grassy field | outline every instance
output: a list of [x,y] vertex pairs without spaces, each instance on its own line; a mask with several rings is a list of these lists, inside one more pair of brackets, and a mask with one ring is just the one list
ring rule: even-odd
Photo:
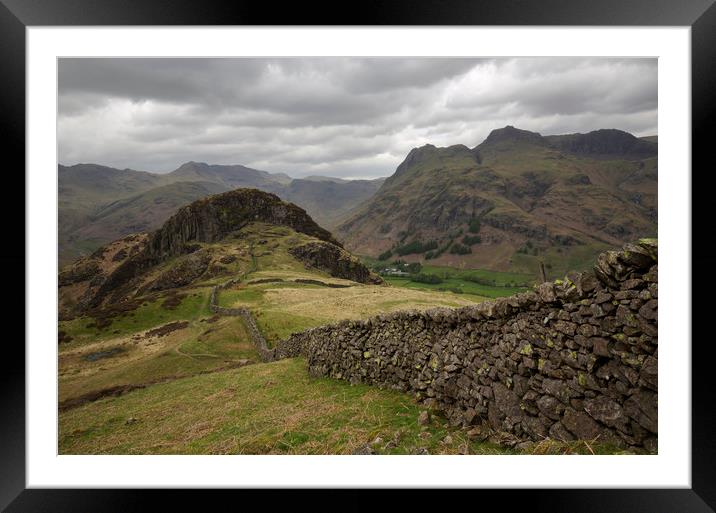
[[541,252],[538,256],[516,253],[512,257],[512,265],[514,269],[524,272],[539,273],[539,260],[544,262],[547,278],[551,280],[562,278],[568,271],[580,271],[592,268],[595,262],[595,254],[615,248],[608,245],[593,244],[564,247],[553,247]]
[[421,289],[439,291],[448,291],[475,296],[486,298],[494,298],[506,296],[525,291],[527,288],[515,287],[494,287],[487,285],[483,285],[472,282],[456,277],[445,280],[439,284],[430,284],[411,281],[409,278],[385,276],[384,279],[393,286],[414,289]]
[[[437,284],[421,283],[406,277],[383,276],[384,280],[392,286],[405,288],[430,290],[437,292],[449,292],[479,296],[483,298],[494,298],[512,295],[524,291],[535,282],[535,274],[523,272],[502,272],[483,269],[462,269],[451,267],[431,265],[422,265],[421,273],[434,275],[440,277],[443,281]],[[382,262],[377,259],[366,256],[360,256],[361,260],[372,269],[391,267],[392,260]],[[494,282],[494,286],[490,284],[477,283],[468,279],[468,277]]]
[[348,288],[332,288],[316,285],[285,282],[248,285],[243,284],[221,291],[219,297],[220,305],[228,307],[236,307],[243,306],[251,309],[262,332],[270,342],[282,339],[295,332],[345,319],[355,319],[366,318],[380,313],[410,309],[424,309],[438,306],[449,307],[458,307],[473,304],[486,298],[478,296],[464,296],[447,292],[434,292],[393,287],[355,284]]
[[457,453],[469,446],[469,452],[477,454],[498,454],[510,451],[488,442],[470,441],[464,432],[449,427],[438,417],[423,430],[417,421],[421,408],[408,394],[363,385],[353,386],[338,380],[309,378],[304,359],[291,359],[268,364],[262,364],[178,380],[135,391],[118,398],[104,399],[60,414],[60,454],[349,454],[380,438],[373,448],[376,453],[407,454],[424,447],[431,453]]

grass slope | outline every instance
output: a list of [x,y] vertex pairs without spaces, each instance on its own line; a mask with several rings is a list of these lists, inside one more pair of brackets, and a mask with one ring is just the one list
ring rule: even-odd
[[[256,223],[243,228],[241,233],[212,245],[218,256],[235,255],[228,275],[210,276],[184,288],[155,294],[133,309],[111,318],[108,326],[98,327],[95,319],[87,317],[60,322],[60,329],[73,340],[59,345],[59,453],[64,454],[351,454],[369,447],[377,454],[408,454],[426,452],[433,454],[507,454],[519,452],[482,437],[470,438],[465,430],[450,427],[437,413],[429,426],[420,426],[416,420],[423,409],[410,394],[337,380],[309,378],[304,358],[261,364],[241,318],[213,316],[207,307],[212,284],[242,275],[241,285],[221,291],[219,299],[224,306],[249,306],[265,336],[272,342],[306,328],[348,318],[359,318],[399,309],[459,306],[483,300],[483,296],[387,286],[369,286],[338,279],[308,268],[289,255],[286,249],[311,238],[288,229]],[[558,444],[546,441],[519,449],[531,453],[616,453],[615,448],[582,443]],[[429,266],[426,271],[447,273],[456,281],[469,271],[502,285],[524,279],[524,275],[447,269]],[[106,390],[124,386],[123,395],[106,397]],[[507,292],[509,287],[496,286],[484,293]],[[300,283],[296,279],[311,279],[326,284]],[[280,282],[255,282],[269,278]],[[160,271],[174,264],[166,262]]]
[[[496,454],[511,452],[491,443],[469,441],[465,433],[434,422],[423,431],[416,421],[421,409],[408,394],[363,385],[353,386],[338,380],[309,378],[304,359],[290,359],[273,363],[256,365],[179,380],[132,392],[122,397],[102,400],[60,414],[60,454],[349,454],[380,437],[384,441],[373,446],[376,452],[390,454],[407,454],[424,447],[431,453],[457,453],[463,444],[469,443],[471,453]],[[396,440],[395,447],[385,447],[392,440]],[[443,443],[449,433],[453,440]]]
[[420,426],[416,420],[423,409],[411,396],[400,392],[363,385],[351,385],[344,381],[309,377],[304,359],[297,358],[256,365],[178,380],[135,391],[118,398],[104,399],[60,414],[59,454],[352,454],[368,446],[377,454],[412,454],[426,451],[430,454],[613,454],[621,452],[613,446],[588,442],[557,443],[547,440],[515,449],[500,445],[497,440],[472,439],[465,430],[452,427],[438,414],[433,413],[430,425]]
[[[231,255],[236,259],[223,265],[227,274],[209,275],[186,287],[155,293],[139,299],[136,308],[118,312],[104,320],[86,316],[58,322],[66,341],[59,345],[59,401],[75,400],[79,397],[117,387],[144,385],[212,371],[238,365],[245,360],[258,361],[258,355],[250,342],[241,318],[213,316],[208,304],[212,286],[242,276],[242,284],[219,292],[219,301],[222,306],[246,306],[251,309],[261,330],[270,342],[282,339],[295,332],[344,319],[365,318],[378,313],[411,308],[422,309],[437,306],[463,306],[485,298],[473,296],[469,298],[450,293],[409,290],[386,286],[370,286],[332,277],[321,271],[307,268],[288,253],[288,248],[314,239],[285,227],[253,222],[234,236],[212,244],[200,244],[203,248],[212,250],[215,259]],[[148,279],[152,279],[175,266],[180,258],[165,262],[148,272]],[[294,281],[310,280],[346,287],[341,289]],[[180,328],[160,333],[175,323],[183,323]],[[250,283],[267,279],[284,280],[276,283]]]

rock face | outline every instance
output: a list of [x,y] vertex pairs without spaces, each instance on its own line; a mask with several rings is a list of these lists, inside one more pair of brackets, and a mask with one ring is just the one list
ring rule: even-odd
[[297,333],[277,345],[276,354],[282,357],[306,354],[311,374],[391,387],[399,390],[415,392],[418,398],[445,411],[452,423],[467,425],[487,421],[495,431],[507,432],[525,440],[540,440],[546,437],[561,440],[586,439],[657,450],[658,320],[657,241],[643,240],[620,251],[601,255],[594,272],[571,273],[562,281],[541,284],[535,291],[459,309],[436,309],[423,312],[398,312],[361,321],[346,321]]
[[95,276],[100,273],[100,268],[98,262],[92,259],[80,259],[76,264],[65,270],[59,273],[58,280],[58,286],[62,287],[71,285],[80,282],[92,279]]
[[288,226],[294,230],[340,246],[330,233],[316,224],[304,210],[292,204],[281,201],[278,196],[255,189],[238,189],[208,197],[181,208],[158,230],[151,235],[147,248],[147,255],[160,259],[185,253],[187,244],[194,242],[214,242],[220,240],[229,233],[240,229],[251,222],[263,222],[276,225]]
[[347,279],[361,283],[370,284],[382,284],[384,280],[372,272],[359,260],[343,249],[333,244],[324,242],[312,242],[289,249],[290,254],[310,267],[327,272],[334,277]]
[[615,129],[601,129],[585,134],[574,134],[558,136],[548,136],[544,138],[560,150],[580,155],[617,156],[638,159],[653,157],[657,155],[658,148],[657,144],[640,139],[626,132]]
[[157,291],[181,287],[189,284],[193,281],[201,276],[207,269],[211,260],[211,255],[204,250],[200,250],[191,254],[181,257],[177,264],[173,267],[162,273],[148,288],[149,291]]

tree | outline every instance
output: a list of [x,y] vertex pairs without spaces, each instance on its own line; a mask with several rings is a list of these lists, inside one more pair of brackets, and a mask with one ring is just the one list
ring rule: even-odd
[[470,247],[459,243],[455,243],[451,246],[450,251],[451,254],[455,254],[462,255],[472,253],[472,251]]
[[431,284],[437,284],[442,283],[443,279],[436,275],[423,273],[418,273],[410,277],[410,280],[415,282]]
[[481,242],[481,237],[482,236],[478,235],[473,236],[465,235],[462,240],[462,243],[468,246],[473,246],[471,245],[477,244]]
[[474,218],[470,220],[469,225],[469,231],[472,233],[477,233],[480,231],[481,225],[480,221],[478,218]]
[[422,266],[419,262],[414,262],[416,263],[411,263],[407,265],[407,272],[414,274],[420,273]]
[[388,250],[382,253],[378,256],[378,260],[383,261],[384,261],[390,258],[393,254],[391,250]]

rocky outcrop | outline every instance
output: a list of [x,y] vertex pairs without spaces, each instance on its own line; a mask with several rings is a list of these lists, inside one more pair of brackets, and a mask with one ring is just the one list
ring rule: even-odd
[[384,386],[415,393],[419,399],[445,411],[453,424],[489,423],[492,429],[526,440],[541,440],[547,437],[563,441],[582,439],[643,448],[653,453],[657,450],[658,336],[658,294],[657,241],[643,240],[620,251],[600,255],[594,272],[571,273],[562,281],[544,283],[531,292],[459,309],[436,309],[423,312],[398,312],[361,321],[346,321],[297,333],[276,345],[276,357],[306,355],[310,374]]
[[[140,292],[151,290],[162,290],[186,285],[201,276],[216,276],[224,273],[227,269],[216,265],[208,267],[211,259],[202,251],[199,243],[215,242],[253,222],[259,222],[290,227],[294,230],[319,239],[339,251],[343,251],[340,245],[329,232],[317,225],[304,210],[290,203],[283,202],[276,195],[253,189],[237,189],[232,191],[207,197],[181,208],[158,230],[148,235],[143,249],[122,260],[109,272],[100,276],[95,286],[88,290],[81,304],[82,308],[95,307],[106,301],[116,301],[137,290],[138,277],[157,265],[171,258],[178,257],[182,259],[178,265],[166,271],[153,283],[141,288]],[[61,284],[76,278],[78,270],[74,270],[74,274],[61,277]]]
[[492,130],[491,132],[482,144],[484,146],[500,143],[528,143],[538,145],[546,145],[546,141],[539,133],[526,130],[519,129],[509,125],[503,128]]
[[58,280],[58,286],[60,287],[67,286],[84,281],[87,281],[100,274],[101,272],[98,262],[93,259],[81,259],[65,270],[59,273]]
[[208,267],[212,259],[211,254],[205,250],[200,250],[182,257],[169,269],[163,272],[147,289],[149,291],[157,291],[181,287],[189,284],[204,274]]
[[328,242],[311,242],[306,244],[288,249],[289,253],[308,267],[327,272],[333,277],[346,279],[365,284],[382,284],[384,280],[372,272],[358,259],[340,247]]
[[573,134],[544,137],[550,144],[561,151],[579,155],[637,159],[656,157],[658,152],[658,144],[635,137],[629,133],[615,129],[601,129],[584,134]]
[[262,222],[277,225],[288,226],[294,230],[340,246],[330,233],[316,224],[304,210],[292,204],[281,201],[278,196],[255,189],[238,189],[208,197],[181,208],[158,230],[151,235],[146,251],[149,256],[160,259],[185,253],[187,245],[196,242],[214,242],[220,240],[230,233],[240,229],[251,222]]

